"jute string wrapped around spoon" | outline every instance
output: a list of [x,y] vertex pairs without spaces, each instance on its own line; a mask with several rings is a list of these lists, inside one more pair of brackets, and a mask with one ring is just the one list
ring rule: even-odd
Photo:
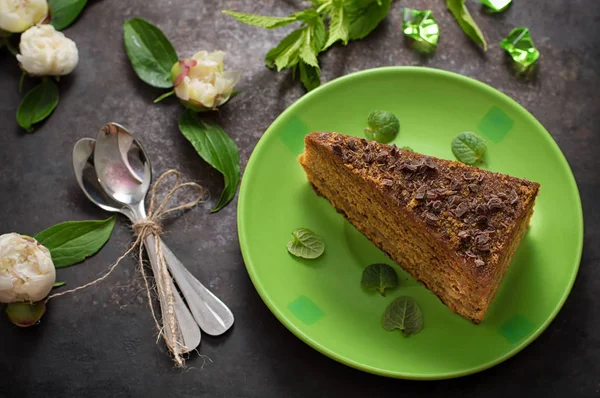
[[[171,169],[162,174],[154,184],[150,193],[150,202],[146,219],[136,221],[133,225],[133,229],[136,235],[136,239],[123,255],[122,255],[112,264],[104,275],[81,286],[62,292],[50,295],[46,300],[73,293],[99,283],[110,275],[123,259],[139,247],[138,265],[144,280],[148,302],[159,336],[162,336],[177,366],[184,367],[184,361],[180,353],[180,348],[186,349],[175,315],[174,306],[174,294],[179,294],[172,290],[170,281],[171,277],[164,258],[161,242],[158,238],[163,231],[160,221],[167,215],[176,211],[189,210],[201,202],[204,195],[204,189],[199,184],[191,182],[181,183],[181,177],[179,171]],[[155,249],[157,256],[158,273],[154,275],[157,291],[160,301],[166,303],[166,307],[163,312],[162,326],[156,315],[152,301],[151,288],[146,273],[143,261],[144,241],[149,235],[154,235]],[[198,196],[193,200],[179,204],[173,207],[168,207],[170,201],[177,192],[185,187],[191,187],[198,190]],[[157,189],[169,175],[174,175],[176,179],[174,185],[156,207]],[[165,333],[164,329],[168,329],[169,333]]]

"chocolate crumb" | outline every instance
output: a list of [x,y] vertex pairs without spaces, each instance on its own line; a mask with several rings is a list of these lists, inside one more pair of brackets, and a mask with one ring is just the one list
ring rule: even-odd
[[476,259],[475,261],[475,265],[478,267],[484,266],[485,264],[485,262],[484,261],[480,259]]
[[468,212],[469,210],[467,203],[463,201],[464,202],[460,202],[454,211],[454,213],[456,217],[460,218]]
[[382,182],[383,185],[388,187],[392,187],[394,183],[393,182],[392,180],[387,179],[383,179]]

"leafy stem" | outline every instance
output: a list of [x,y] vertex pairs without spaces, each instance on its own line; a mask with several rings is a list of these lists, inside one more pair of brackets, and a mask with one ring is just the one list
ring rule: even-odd
[[14,56],[15,56],[19,53],[18,52],[14,47],[10,41],[9,38],[9,36],[2,36],[2,41],[6,47],[12,54]]
[[168,97],[172,96],[175,92],[174,90],[167,91],[169,92],[164,93],[158,97],[153,101],[153,103],[157,103]]

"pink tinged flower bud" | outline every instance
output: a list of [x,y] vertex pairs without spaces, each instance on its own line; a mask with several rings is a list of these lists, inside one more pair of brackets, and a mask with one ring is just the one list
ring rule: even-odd
[[241,77],[241,72],[237,71],[224,71],[223,59],[226,53],[219,51],[208,53],[205,51],[200,51],[191,58],[178,61],[172,68],[171,73],[174,85],[175,93],[181,101],[184,106],[196,111],[203,111],[214,110],[225,103],[230,99],[234,87]]

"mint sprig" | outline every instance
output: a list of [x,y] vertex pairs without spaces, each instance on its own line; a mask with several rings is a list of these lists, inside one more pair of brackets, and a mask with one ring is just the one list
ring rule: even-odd
[[300,27],[291,32],[276,46],[269,51],[264,58],[266,66],[281,71],[285,69],[292,69],[293,75],[299,77],[305,88],[309,91],[319,86],[321,71],[317,56],[336,43],[341,42],[344,46],[351,40],[362,39],[375,29],[388,13],[391,5],[391,0],[311,0],[312,6],[302,11],[291,14],[285,17],[278,17],[249,14],[227,10],[221,11],[241,22],[253,26],[269,29],[274,29],[294,23],[300,23]]

